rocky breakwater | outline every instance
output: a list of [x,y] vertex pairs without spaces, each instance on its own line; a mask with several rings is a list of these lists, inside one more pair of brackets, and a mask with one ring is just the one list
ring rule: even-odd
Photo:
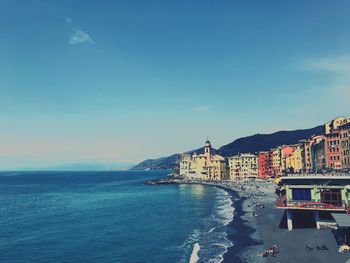
[[151,185],[157,185],[174,184],[178,184],[183,182],[184,178],[176,174],[172,173],[173,174],[169,174],[166,178],[156,179],[146,181],[146,184]]

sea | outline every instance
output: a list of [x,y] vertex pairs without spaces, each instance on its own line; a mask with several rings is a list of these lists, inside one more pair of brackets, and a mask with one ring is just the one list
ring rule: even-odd
[[167,175],[168,171],[117,171],[95,172],[55,172],[0,172],[0,263],[52,262],[99,263],[115,262],[166,263],[222,262],[224,254],[233,243],[227,238],[226,228],[233,218],[233,209],[231,196],[225,191],[215,187],[199,185],[170,185],[154,186],[145,184],[146,180],[162,178]]

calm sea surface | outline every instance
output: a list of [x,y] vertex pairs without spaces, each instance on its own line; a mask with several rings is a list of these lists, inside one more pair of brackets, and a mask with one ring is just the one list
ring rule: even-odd
[[36,262],[92,262],[96,263],[117,262],[190,262],[190,258],[196,259],[194,247],[200,248],[198,254],[199,262],[220,262],[223,254],[231,243],[226,237],[225,225],[231,221],[233,212],[231,199],[225,191],[212,187],[196,185],[185,185],[151,186],[143,184],[147,179],[165,177],[167,172],[143,172],[120,171],[112,172],[0,172],[0,262]]

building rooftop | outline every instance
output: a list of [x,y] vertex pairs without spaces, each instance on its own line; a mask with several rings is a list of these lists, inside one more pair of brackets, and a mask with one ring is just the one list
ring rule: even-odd
[[[293,175],[289,176],[283,176],[279,178],[282,180],[298,180],[302,179],[303,180],[308,179],[312,180],[313,179],[330,179],[335,180],[333,179],[338,179],[345,180],[343,179],[349,180],[350,180],[350,179],[350,175]],[[349,185],[350,183],[350,181],[349,181]]]

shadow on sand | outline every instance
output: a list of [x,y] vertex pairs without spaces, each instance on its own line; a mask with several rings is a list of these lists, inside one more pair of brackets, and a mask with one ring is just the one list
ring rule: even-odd
[[[293,213],[293,228],[316,228],[316,224],[314,216],[312,211],[294,210]],[[279,224],[279,228],[286,229],[287,229],[287,211],[285,211],[283,215]]]

